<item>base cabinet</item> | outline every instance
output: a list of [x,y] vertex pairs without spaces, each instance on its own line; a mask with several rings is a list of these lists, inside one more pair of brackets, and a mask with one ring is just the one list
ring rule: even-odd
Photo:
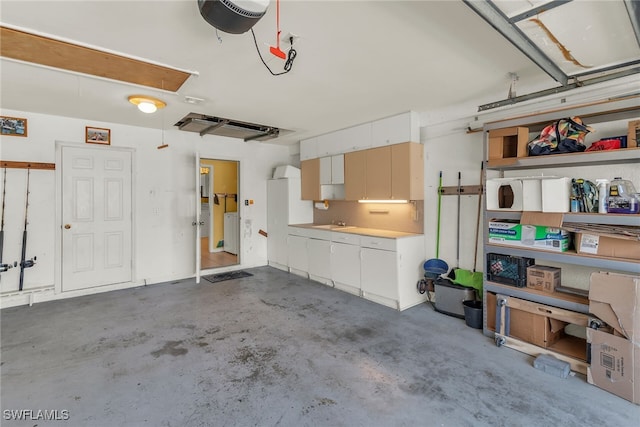
[[335,288],[360,296],[361,290],[361,272],[360,263],[361,249],[358,244],[352,244],[332,242],[331,247],[331,275]]
[[288,243],[290,272],[375,302],[399,310],[403,310],[426,301],[426,295],[418,293],[416,284],[423,274],[424,235],[416,235],[393,238],[374,237],[358,233],[323,230],[294,225],[289,227]]
[[398,278],[398,259],[397,252],[393,251],[373,249],[369,248],[362,248],[361,273],[362,271],[362,297],[393,308],[399,309]]
[[307,242],[308,265],[309,275],[310,279],[333,287],[333,283],[330,276],[331,274],[331,244],[330,240],[322,240],[315,238],[309,238]]
[[294,274],[308,278],[309,270],[309,264],[307,252],[307,248],[308,238],[306,237],[294,235],[288,235],[288,241],[289,255],[288,259],[289,265],[289,271]]

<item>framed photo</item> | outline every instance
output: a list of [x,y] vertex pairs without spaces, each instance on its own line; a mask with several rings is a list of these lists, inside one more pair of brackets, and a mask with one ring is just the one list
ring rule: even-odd
[[27,118],[18,118],[14,117],[0,116],[1,134],[3,135],[14,136],[27,137]]
[[110,145],[110,129],[92,127],[86,126],[86,133],[85,137],[86,143],[90,143],[106,145]]

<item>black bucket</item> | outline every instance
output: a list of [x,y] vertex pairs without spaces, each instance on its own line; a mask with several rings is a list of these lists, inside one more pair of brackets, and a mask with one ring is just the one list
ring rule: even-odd
[[463,306],[465,318],[465,323],[470,327],[477,329],[483,329],[482,301],[472,300],[468,300],[463,302]]

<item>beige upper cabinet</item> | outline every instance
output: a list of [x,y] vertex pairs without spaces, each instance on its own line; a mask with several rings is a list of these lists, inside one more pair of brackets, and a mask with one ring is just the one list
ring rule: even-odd
[[366,198],[374,200],[388,200],[392,198],[392,187],[391,183],[392,179],[391,146],[387,146],[365,150],[366,156]]
[[366,150],[363,150],[346,153],[344,159],[345,189],[345,200],[358,200],[366,198]]
[[364,199],[375,200],[424,200],[424,172],[423,145],[418,143],[404,143],[348,153],[345,154],[345,200],[360,200]]
[[393,199],[407,200],[424,200],[424,168],[423,145],[418,143],[405,143],[391,146],[391,168],[392,172],[391,183],[391,191]]
[[303,200],[321,200],[320,189],[320,160],[318,157],[313,159],[305,160],[301,161],[301,194]]

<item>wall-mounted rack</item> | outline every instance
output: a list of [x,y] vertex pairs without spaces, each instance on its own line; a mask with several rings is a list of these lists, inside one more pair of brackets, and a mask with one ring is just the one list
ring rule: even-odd
[[[465,186],[460,186],[460,195],[481,195],[483,192],[483,185],[469,185]],[[444,196],[449,195],[458,195],[458,186],[448,186],[446,187],[441,187],[440,194]]]
[[0,160],[0,166],[4,168],[11,168],[32,169],[51,170],[55,170],[55,163],[28,162],[14,161],[10,161]]

